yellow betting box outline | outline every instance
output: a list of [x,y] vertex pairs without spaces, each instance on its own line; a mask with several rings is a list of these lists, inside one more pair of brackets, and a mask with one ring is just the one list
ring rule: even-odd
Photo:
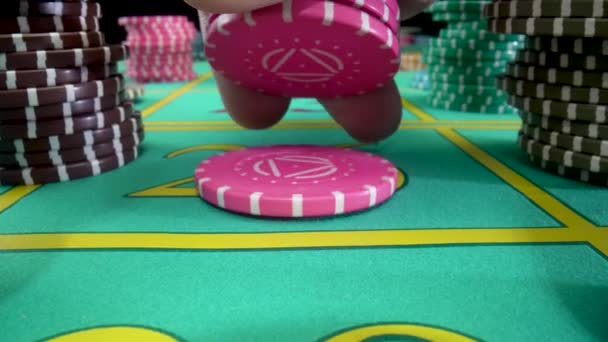
[[[456,132],[457,129],[484,130],[518,130],[520,123],[514,120],[502,120],[456,121],[438,120],[404,98],[402,101],[404,108],[416,116],[418,120],[407,120],[402,123],[400,130],[412,130],[427,129],[436,131],[553,217],[563,224],[563,228],[545,228],[523,227],[505,229],[499,228],[387,230],[269,233],[193,233],[189,234],[175,233],[73,233],[39,234],[0,234],[0,250],[133,249],[209,250],[291,249],[314,248],[330,248],[400,246],[461,245],[488,244],[522,244],[587,243],[608,258],[608,227],[597,227],[551,195],[488,154]],[[238,126],[231,122],[201,121],[146,121],[146,131],[220,131],[241,130]],[[211,73],[205,73],[196,80],[174,91],[142,112],[143,117],[147,118],[163,107],[212,77]],[[286,120],[273,129],[281,130],[298,129],[337,129],[336,123],[330,120]],[[41,186],[17,186],[0,195],[0,213],[21,199],[37,190]]]

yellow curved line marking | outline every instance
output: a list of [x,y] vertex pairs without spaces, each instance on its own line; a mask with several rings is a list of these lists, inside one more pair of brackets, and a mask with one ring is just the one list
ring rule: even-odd
[[247,147],[243,145],[231,144],[213,144],[211,145],[202,145],[191,147],[186,148],[178,150],[167,155],[166,158],[170,159],[188,153],[198,151],[232,151],[241,150]]
[[428,326],[409,324],[385,324],[381,325],[367,326],[350,330],[328,339],[324,342],[360,342],[370,338],[388,335],[398,335],[406,337],[415,337],[434,342],[478,342],[466,336],[450,331]]
[[10,189],[1,194],[0,195],[0,214],[4,211],[9,208],[20,200],[24,198],[28,195],[32,193],[41,187],[39,184],[34,186],[17,186]]
[[213,76],[212,72],[208,72],[203,74],[195,80],[183,86],[177,90],[171,93],[166,97],[148,107],[142,111],[142,118],[147,118],[152,114],[176,99],[180,96],[187,92],[201,83],[209,79]]
[[402,97],[401,99],[403,107],[406,109],[423,122],[437,122],[438,120],[415,105],[413,104],[408,100]]
[[49,339],[44,342],[105,342],[109,341],[116,342],[131,342],[135,341],[158,342],[179,342],[175,338],[160,332],[150,329],[135,327],[122,327],[112,327],[94,328],[70,333]]
[[192,187],[182,188],[177,187],[184,184],[195,182],[194,181],[194,177],[184,179],[164,184],[140,191],[135,192],[128,195],[130,197],[198,197],[198,193],[196,188]]

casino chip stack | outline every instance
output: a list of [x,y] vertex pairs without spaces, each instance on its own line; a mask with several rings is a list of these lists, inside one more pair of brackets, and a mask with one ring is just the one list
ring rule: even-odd
[[497,81],[499,87],[509,94],[507,102],[519,109],[523,124],[519,137],[519,145],[529,156],[533,163],[550,172],[581,181],[608,186],[608,1],[590,0],[548,0],[524,1],[514,0],[510,1],[497,1],[487,6],[484,12],[489,18],[488,24],[491,31],[498,33],[528,35],[524,47],[517,53],[515,61],[508,64],[506,71]]
[[93,2],[80,1],[46,2],[9,0],[3,3],[0,18],[0,185],[41,184],[66,181],[92,176],[118,168],[137,158],[139,145],[144,136],[140,115],[126,98],[123,88],[123,78],[117,69],[117,62],[127,57],[127,48],[121,45],[106,45],[103,33],[99,31],[98,19],[101,15],[100,5]]
[[130,55],[126,63],[127,75],[134,80],[141,83],[162,82],[172,82],[189,81],[195,79],[197,76],[193,69],[193,48],[192,44],[197,32],[193,24],[185,16],[149,16],[145,17],[124,17],[119,19],[119,24],[126,28],[128,35],[125,44],[129,47]]
[[517,48],[521,45],[522,37],[517,35],[497,34],[486,31],[487,24],[484,20],[483,9],[487,1],[459,0],[437,1],[428,9],[435,21],[448,21],[447,27],[441,31],[439,37],[430,39],[422,60],[427,65],[431,81],[430,102],[433,107],[454,111],[500,114],[508,113],[513,114],[516,110],[506,104],[506,94],[495,87],[495,77],[504,70],[506,64],[514,58]]

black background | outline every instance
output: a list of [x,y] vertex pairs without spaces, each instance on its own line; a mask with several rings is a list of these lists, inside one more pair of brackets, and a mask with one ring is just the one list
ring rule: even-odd
[[[101,20],[102,31],[106,34],[106,38],[109,43],[121,43],[126,36],[125,30],[119,26],[117,22],[119,17],[126,16],[160,15],[186,15],[198,28],[198,18],[196,10],[181,0],[151,0],[147,1],[139,0],[98,0],[102,7],[103,17]],[[423,13],[401,24],[403,25],[419,27],[423,30],[422,33],[426,34],[435,35],[441,24],[433,23],[429,14]]]

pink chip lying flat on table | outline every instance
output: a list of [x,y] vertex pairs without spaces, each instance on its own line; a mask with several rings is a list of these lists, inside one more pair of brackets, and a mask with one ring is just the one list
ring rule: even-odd
[[[269,94],[290,97],[314,97],[321,98],[360,95],[378,88],[393,78],[399,69],[400,59],[399,43],[393,27],[398,24],[398,13],[389,9],[396,7],[396,3],[386,7],[390,13],[387,19],[392,25],[387,25],[374,11],[358,6],[365,2],[354,0],[329,1],[325,0],[285,0],[279,4],[243,14],[229,14],[211,15],[206,30],[206,54],[213,69],[227,78],[252,89]],[[396,0],[385,0],[392,3]]]
[[360,211],[374,207],[387,200],[394,194],[398,179],[398,172],[395,166],[387,160],[369,153],[347,149],[306,145],[278,146],[258,147],[229,152],[212,157],[200,163],[195,173],[197,188],[201,197],[208,202],[218,207],[231,211],[250,215],[270,217],[312,217],[331,216]]

